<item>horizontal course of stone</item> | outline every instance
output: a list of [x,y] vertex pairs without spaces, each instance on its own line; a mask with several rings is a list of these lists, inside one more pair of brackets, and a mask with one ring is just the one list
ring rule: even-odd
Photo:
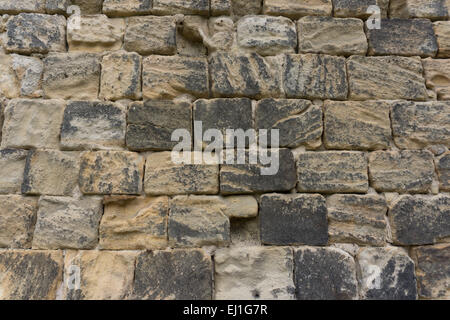
[[[450,1],[433,0],[0,0],[0,299],[450,299]],[[194,121],[209,129],[279,130],[279,169],[275,175],[260,175],[261,164],[176,164],[171,160],[172,132],[181,128],[194,135]],[[366,24],[370,4],[381,9],[381,29],[369,29]],[[80,271],[78,288],[70,283],[75,270]],[[79,7],[81,15],[66,13],[71,4]]]

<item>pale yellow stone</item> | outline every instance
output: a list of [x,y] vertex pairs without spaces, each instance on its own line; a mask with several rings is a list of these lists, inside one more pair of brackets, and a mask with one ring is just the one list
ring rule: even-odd
[[437,57],[442,58],[450,58],[450,21],[438,21],[433,24],[439,50],[437,56]]
[[295,19],[300,17],[307,16],[331,16],[332,12],[332,4],[331,0],[264,0],[263,9],[264,14],[277,15],[281,15],[290,17]]
[[429,58],[422,60],[426,82],[427,87],[432,89],[436,92],[438,100],[450,100],[450,59],[436,59]]

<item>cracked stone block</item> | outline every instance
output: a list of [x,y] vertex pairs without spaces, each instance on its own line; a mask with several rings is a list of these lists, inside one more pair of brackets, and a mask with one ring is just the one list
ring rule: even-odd
[[54,197],[44,196],[39,199],[39,207],[32,245],[33,249],[94,249],[98,243],[98,232],[100,220],[103,212],[102,199],[95,197],[88,197],[77,199],[65,197]]
[[152,5],[152,0],[103,0],[103,7],[102,12],[107,15],[115,17],[118,16],[148,15],[151,13]]
[[438,21],[433,24],[434,30],[436,37],[439,49],[438,52],[437,57],[442,58],[450,58],[450,21]]
[[61,147],[68,150],[99,149],[119,149],[125,146],[126,115],[126,111],[118,105],[113,103],[107,102],[72,101],[67,104],[64,113],[63,122],[61,128]]
[[74,52],[70,53],[50,54],[44,60],[44,69],[43,84],[44,96],[47,98],[59,98],[69,100],[96,100],[99,92],[101,70],[100,57],[92,53],[83,53]]
[[0,0],[0,14],[9,14],[30,13],[34,12],[39,13],[45,13],[45,0],[23,0],[19,1],[11,0]]
[[330,242],[337,243],[356,243],[360,245],[365,245],[382,246],[386,244],[387,236],[387,225],[385,217],[387,212],[387,205],[385,197],[373,194],[364,195],[342,194],[336,194],[327,198],[328,220],[328,230]]
[[215,300],[255,300],[262,299],[266,300],[276,299],[291,300],[295,298],[295,288],[293,280],[293,254],[291,248],[275,247],[270,248],[266,247],[237,247],[233,248],[226,248],[217,250],[214,257],[215,269]]
[[142,55],[156,54],[167,55],[171,55],[175,54],[177,49],[176,42],[176,21],[175,17],[169,16],[157,17],[159,16],[146,16],[144,17],[132,17],[128,19],[128,24],[125,32],[124,43],[124,49],[128,51],[134,51]]
[[422,61],[426,83],[427,87],[432,89],[436,92],[438,100],[450,100],[450,60],[442,59],[436,59],[428,58],[423,60]]
[[53,15],[49,15],[34,13],[21,13],[8,19],[6,26],[7,30],[6,35],[6,39],[4,43],[6,51],[25,54],[38,53],[45,54],[51,52],[61,52],[66,51],[66,20],[63,16]]
[[196,1],[188,0],[153,0],[153,6],[152,13],[159,15],[172,15],[179,14],[192,15],[209,16],[209,0],[194,0]]
[[365,55],[368,47],[366,36],[364,32],[364,23],[361,19],[349,18],[344,19],[340,18],[307,16],[298,21],[298,34],[299,52],[304,53],[320,53],[334,55],[342,55],[346,56],[355,55]]
[[418,103],[407,101],[399,101],[394,104],[391,111],[391,117],[394,141],[397,147],[404,149],[418,149],[433,145],[450,145],[450,130],[449,126],[450,112],[450,101],[439,101]]
[[0,208],[0,247],[5,248],[22,248],[27,249],[31,248],[31,244],[38,207],[38,199],[34,197],[26,197],[19,195],[0,195],[0,201],[2,205]]
[[0,149],[0,194],[16,194],[21,192],[21,188],[26,161],[28,154],[28,150],[12,149]]
[[356,100],[362,100],[381,99],[392,100],[399,99],[424,101],[428,99],[428,95],[423,76],[423,70],[421,62],[419,58],[391,56],[381,57],[352,56],[347,61],[347,67],[349,86],[349,99]]
[[443,156],[436,160],[436,167],[439,178],[440,184],[440,190],[443,191],[450,191],[450,152],[445,153]]
[[[131,104],[128,112],[127,123],[126,144],[129,149],[138,151],[153,150],[171,150],[180,142],[176,140],[172,142],[172,135],[175,130],[179,129],[186,130],[192,137],[192,108],[190,104],[185,102],[176,102],[169,100],[148,100],[142,103],[138,102]],[[192,144],[188,141],[189,146]]]
[[437,196],[413,195],[404,195],[397,198],[390,206],[388,214],[390,225],[392,232],[393,243],[399,245],[419,245],[432,244],[450,238],[450,196],[443,194]]
[[145,160],[143,156],[133,152],[109,151],[99,151],[97,152],[90,151],[82,153],[81,158],[79,181],[80,191],[85,194],[128,194],[132,195],[141,193],[142,189],[142,180]]
[[438,47],[433,29],[433,25],[428,19],[415,19],[411,20],[403,19],[382,19],[381,22],[382,27],[379,29],[371,29],[367,30],[367,35],[369,47],[368,55],[394,55],[411,56],[432,57],[436,55]]
[[264,244],[277,245],[297,245],[301,244],[312,245],[326,245],[328,241],[327,226],[327,209],[324,197],[320,195],[313,195],[299,194],[293,195],[271,194],[261,196],[260,203],[260,218],[261,240]]
[[296,54],[292,55],[287,55],[283,71],[283,84],[287,98],[328,99],[343,100],[347,98],[348,85],[347,82],[347,74],[345,64],[345,58],[326,55],[308,54]]
[[294,249],[294,275],[297,299],[304,300],[354,300],[358,298],[358,285],[356,275],[356,267],[355,262],[352,256],[346,252],[340,249],[329,247],[323,248],[306,246]]
[[2,276],[0,280],[0,300],[55,300],[58,288],[62,280],[63,266],[63,255],[62,251],[14,250],[2,251],[0,253],[0,273]]
[[304,16],[331,16],[332,12],[332,4],[331,0],[264,0],[263,5],[263,13],[266,14],[278,16],[280,15],[289,17],[293,19],[297,19]]
[[368,150],[387,149],[391,144],[392,137],[391,133],[390,110],[391,103],[386,101],[366,101],[362,102],[354,101],[325,101],[324,108],[324,144],[328,149],[359,150]]
[[324,152],[307,152],[299,154],[297,164],[297,172],[298,178],[297,191],[302,192],[337,193],[366,193],[369,186],[367,168],[367,158],[364,152],[348,151],[326,151]]
[[332,0],[333,6],[334,16],[339,17],[355,17],[364,19],[368,18],[373,14],[367,12],[368,6],[375,5],[379,7],[381,11],[381,17],[386,19],[389,7],[389,0]]
[[133,286],[133,299],[152,300],[212,300],[212,278],[213,266],[210,256],[200,249],[190,249],[188,250],[179,250],[163,251],[143,252],[137,257],[134,281]]
[[61,100],[39,100],[15,99],[10,100],[4,112],[5,118],[2,133],[2,148],[34,148],[59,149],[59,133],[64,111],[65,102]]
[[448,0],[398,0],[390,2],[390,18],[402,18],[406,19],[419,18],[426,18],[432,20],[447,20],[449,16],[449,4]]
[[356,257],[361,276],[360,298],[370,300],[413,300],[417,299],[417,294],[415,270],[414,262],[402,248],[392,247],[383,247],[373,248],[368,247],[360,250]]

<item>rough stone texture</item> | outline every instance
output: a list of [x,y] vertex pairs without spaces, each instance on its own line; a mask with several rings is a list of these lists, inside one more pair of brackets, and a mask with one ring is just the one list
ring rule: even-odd
[[264,0],[263,11],[266,14],[278,16],[281,15],[296,19],[300,17],[307,16],[330,16],[332,13],[332,4],[331,0]]
[[85,194],[140,194],[142,190],[142,179],[145,159],[139,154],[131,152],[107,151],[100,151],[98,152],[86,152],[81,155],[81,159],[79,181],[80,190]]
[[188,14],[196,15],[209,16],[209,0],[194,0],[196,1],[188,0],[153,0],[153,8],[152,12],[156,14],[162,15],[166,15],[183,14],[190,15]]
[[361,274],[360,287],[360,298],[371,300],[413,300],[417,298],[416,279],[414,268],[414,263],[403,249],[394,247],[367,248],[361,249],[357,256],[358,267]]
[[413,56],[432,57],[436,55],[438,47],[432,24],[428,19],[416,19],[412,20],[402,19],[382,19],[381,22],[382,27],[379,29],[371,29],[367,31],[369,47],[369,55],[394,55]]
[[0,251],[0,273],[2,276],[0,280],[0,300],[54,300],[56,297],[56,292],[62,279],[63,265],[63,256],[62,251],[37,251],[13,250],[4,251]]
[[162,17],[150,16],[144,17],[132,17],[128,19],[128,23],[125,34],[124,41],[124,48],[128,51],[134,51],[142,55],[156,54],[167,55],[172,55],[176,53],[176,21],[174,17],[166,16]]
[[231,246],[261,246],[260,235],[259,222],[259,218],[253,219],[232,219],[230,224],[231,230]]
[[68,103],[65,110],[61,130],[61,147],[68,150],[99,149],[120,149],[125,145],[126,113],[124,109],[118,105],[108,102],[98,102],[74,101]]
[[5,248],[22,248],[26,249],[31,248],[31,243],[34,225],[36,220],[37,207],[37,198],[33,197],[24,197],[20,195],[0,195],[0,201],[2,205],[0,208],[0,247]]
[[450,21],[438,21],[433,24],[434,30],[436,37],[439,49],[437,56],[437,57],[444,58],[450,58]]
[[368,189],[367,158],[365,154],[361,152],[350,152],[329,151],[325,152],[311,152],[301,153],[298,158],[297,165],[297,171],[298,179],[297,190],[300,192],[340,193],[366,193]]
[[260,200],[260,217],[261,239],[264,244],[279,245],[297,245],[301,244],[314,245],[326,245],[328,241],[327,226],[327,211],[325,199],[320,195],[306,195],[302,194],[292,195],[270,194],[268,195],[263,195]]
[[301,247],[294,250],[294,262],[295,268],[294,275],[297,299],[306,300],[349,300],[358,298],[358,286],[356,276],[356,268],[354,258],[344,251],[336,248]]
[[391,117],[394,141],[399,148],[406,149],[419,149],[427,146],[440,144],[445,145],[450,145],[450,130],[449,126],[450,116],[450,101],[443,101],[420,103],[402,101],[394,103],[391,112]]
[[364,32],[364,24],[362,20],[353,18],[342,19],[340,18],[307,16],[298,21],[298,34],[299,52],[304,53],[319,53],[335,55],[365,55],[368,47],[366,36]]
[[98,242],[98,229],[103,210],[101,199],[93,197],[77,199],[64,197],[53,197],[45,196],[40,198],[39,203],[39,207],[32,245],[34,249],[92,249],[96,247]]
[[155,249],[164,248],[167,246],[167,227],[169,203],[168,197],[142,197],[127,199],[112,199],[105,203],[104,214],[100,226],[100,247],[103,249],[120,250]]
[[390,18],[425,18],[433,20],[444,20],[448,19],[449,15],[449,4],[448,0],[398,0],[390,2]]
[[236,300],[279,299],[286,300],[295,298],[295,287],[293,281],[293,266],[292,249],[280,247],[267,248],[267,247],[238,247],[234,248],[220,249],[215,253],[215,299],[222,300]]
[[[73,0],[44,0],[45,2],[45,9],[46,13],[51,14],[63,14],[63,15],[67,14],[67,10],[70,5],[72,5]],[[81,12],[81,7],[80,10]]]
[[407,195],[401,196],[391,203],[388,215],[392,233],[393,243],[399,245],[417,245],[432,244],[441,240],[449,239],[450,235],[450,196],[443,194],[436,196],[417,196]]
[[35,13],[22,13],[12,17],[8,21],[6,27],[7,28],[5,44],[5,49],[9,52],[24,53],[22,54],[40,53],[45,54],[49,52],[62,52],[66,50],[66,21],[63,16],[53,15],[47,15]]
[[417,100],[421,101],[426,100],[428,96],[424,79],[422,75],[423,71],[421,61],[417,58],[389,56],[385,57],[374,57],[352,56],[347,61],[347,68],[349,83],[349,99],[354,100],[387,99],[396,99]]
[[229,3],[229,5],[225,5],[225,7],[230,6],[232,15],[236,17],[241,17],[247,15],[256,15],[261,13],[262,5],[262,1],[258,0],[210,0],[212,8],[214,8],[213,3],[221,2],[224,3]]
[[438,100],[450,100],[450,60],[440,59],[434,59],[428,58],[423,60],[422,61],[426,83],[427,87],[432,89],[436,92]]
[[146,15],[151,13],[152,5],[152,0],[103,0],[103,13],[109,16],[124,16],[141,15]]
[[142,103],[138,102],[131,104],[128,113],[127,121],[128,123],[126,137],[126,143],[128,148],[132,150],[142,151],[147,150],[171,150],[180,142],[176,141],[172,141],[172,133],[178,129],[184,129],[192,135],[192,109],[190,104],[185,102],[175,102],[168,100],[149,100]]
[[283,71],[283,85],[288,98],[328,99],[342,100],[347,98],[348,87],[347,80],[347,75],[344,58],[326,55],[308,54],[302,55],[287,55]]
[[279,129],[279,145],[282,147],[290,147],[305,146],[308,148],[317,148],[322,144],[321,139],[323,131],[323,126],[322,122],[323,114],[321,106],[312,104],[309,100],[286,99],[263,99],[257,103],[255,114],[255,126],[257,130],[265,129],[269,130],[268,135],[268,146],[270,146],[271,138],[270,129]]
[[97,14],[102,12],[102,6],[103,0],[71,0],[73,4],[79,6],[81,10],[81,14],[84,15],[93,14]]
[[440,190],[443,191],[450,191],[450,152],[448,152],[438,159],[436,159],[436,167],[439,178],[440,184]]
[[253,196],[228,196],[226,197],[220,197],[220,199],[223,203],[222,208],[224,214],[230,218],[237,218],[241,219],[248,218],[253,218],[257,217],[258,213],[258,203]]
[[133,298],[137,299],[162,300],[208,300],[212,298],[212,264],[210,256],[200,249],[194,249],[192,250],[156,251],[142,253],[137,257],[133,291]]
[[23,179],[23,175],[25,167],[28,151],[24,150],[16,149],[0,149],[0,194],[15,194],[21,192],[21,187]]
[[64,111],[65,102],[61,100],[40,100],[14,99],[9,102],[4,113],[5,118],[2,133],[2,139],[1,148],[40,148],[57,149],[59,145],[59,133]]
[[450,258],[450,244],[438,244],[440,245],[431,246],[417,247],[412,249],[412,255],[416,263],[416,271],[418,286],[418,291],[419,297],[427,299],[437,299],[450,300],[450,266],[448,262]]
[[386,221],[385,217],[387,210],[387,204],[385,198],[382,196],[370,194],[366,195],[358,195],[346,194],[340,195],[336,194],[327,198],[328,220],[328,230],[330,241],[334,243],[355,243],[361,245],[367,245],[382,246],[386,243],[387,237]]
[[70,100],[96,100],[98,95],[100,82],[100,56],[90,53],[62,53],[48,55],[44,60],[44,69],[43,84],[44,96],[47,98],[58,98]]
[[386,18],[389,6],[389,0],[332,0],[333,4],[333,8],[334,16],[339,17],[354,17],[366,19],[373,14],[367,12],[368,6],[375,5],[379,7],[381,11],[381,17]]
[[12,67],[12,58],[10,55],[0,54],[0,67],[2,71],[0,75],[0,95],[9,98],[19,97],[19,85],[17,80],[16,75]]
[[149,56],[143,60],[143,93],[144,99],[151,99],[162,100],[175,98],[182,95],[191,95],[195,97],[208,97],[208,67],[206,58],[177,56]]
[[17,14],[22,12],[26,12],[30,13],[34,12],[41,13],[45,13],[45,0],[23,0],[19,1],[9,0],[0,0],[0,14]]
[[222,202],[220,198],[208,196],[177,196],[171,199],[170,204],[169,220],[168,227],[169,243],[171,246],[188,247],[199,247],[207,245],[226,245],[230,240],[230,226],[229,219],[221,207]]

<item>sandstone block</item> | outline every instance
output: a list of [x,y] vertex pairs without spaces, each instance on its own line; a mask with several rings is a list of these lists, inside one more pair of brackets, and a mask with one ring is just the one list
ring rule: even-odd
[[209,0],[198,0],[194,1],[188,0],[153,0],[153,8],[152,13],[160,15],[173,15],[177,14],[194,15],[209,16]]
[[0,95],[7,98],[14,98],[19,96],[19,84],[15,73],[12,67],[12,55],[0,54],[0,67],[2,71],[0,75]]
[[19,1],[9,0],[0,0],[0,14],[17,14],[27,12],[27,13],[36,12],[41,13],[45,13],[45,0],[23,0]]
[[266,247],[237,247],[235,248],[219,249],[215,254],[215,299],[220,300],[232,300],[281,299],[285,300],[294,298],[295,288],[293,281],[293,263],[292,248],[274,247],[270,248]]
[[368,6],[375,5],[379,7],[381,11],[381,17],[386,18],[388,13],[389,5],[389,0],[332,0],[333,6],[334,16],[339,17],[354,17],[366,19],[373,14],[367,12]]
[[60,14],[65,15],[67,14],[67,10],[70,5],[72,5],[73,0],[45,0],[45,5],[46,13],[51,14]]
[[297,167],[298,180],[297,189],[300,192],[340,193],[366,193],[368,189],[367,158],[365,154],[361,152],[343,151],[328,151],[326,152],[311,152],[301,153],[298,158]]
[[237,195],[239,196],[234,196],[220,197],[220,200],[224,203],[222,205],[224,214],[230,218],[237,218],[241,219],[248,218],[253,218],[257,217],[258,213],[258,203],[253,196],[243,196]]
[[151,13],[152,5],[152,0],[103,0],[103,8],[102,12],[109,16],[123,16],[142,15],[146,15]]
[[131,152],[109,151],[100,151],[98,152],[86,152],[81,155],[81,159],[79,181],[80,190],[85,194],[140,194],[142,190],[142,180],[144,165],[144,158],[139,154]]
[[[256,0],[225,0],[230,2],[231,6],[232,15],[236,17],[241,17],[247,15],[257,15],[261,13],[262,5],[262,1]],[[218,0],[211,0],[212,2],[216,1]],[[224,0],[220,0],[218,1],[222,1]]]
[[310,195],[300,194],[292,195],[270,194],[261,196],[260,205],[260,217],[261,239],[264,244],[279,245],[297,245],[301,244],[314,245],[326,245],[328,241],[327,226],[327,210],[325,200],[321,195]]
[[64,197],[51,197],[45,196],[40,198],[39,203],[39,209],[37,215],[37,220],[32,244],[34,249],[92,249],[96,247],[98,242],[98,229],[103,210],[101,198],[94,197],[77,199]]
[[449,16],[449,2],[446,0],[400,0],[396,1],[392,1],[390,4],[390,18],[403,18],[407,19],[418,18],[425,18],[433,20],[446,20]]
[[438,45],[439,50],[438,51],[437,57],[444,58],[450,58],[450,21],[438,21],[433,24],[434,30],[436,37]]
[[[231,15],[232,4],[232,0],[210,0],[210,8],[211,12],[210,12],[212,16]],[[244,2],[258,2],[256,1],[241,1]]]
[[79,6],[81,10],[81,14],[83,15],[98,14],[102,12],[102,8],[103,0],[71,0],[73,4]]
[[450,153],[448,152],[445,154],[436,161],[436,166],[439,178],[440,184],[440,190],[443,191],[450,191]]
[[434,59],[429,58],[422,60],[426,82],[427,87],[432,89],[436,92],[438,100],[450,100],[450,59]]
[[231,246],[261,246],[259,222],[258,218],[254,219],[232,219],[230,224],[231,230]]
[[0,194],[13,194],[21,192],[21,188],[26,161],[26,159],[29,151],[17,149],[0,149]]
[[280,15],[289,17],[295,19],[305,16],[331,16],[332,12],[332,4],[331,0],[264,0],[263,8],[263,12],[266,14],[278,16]]

